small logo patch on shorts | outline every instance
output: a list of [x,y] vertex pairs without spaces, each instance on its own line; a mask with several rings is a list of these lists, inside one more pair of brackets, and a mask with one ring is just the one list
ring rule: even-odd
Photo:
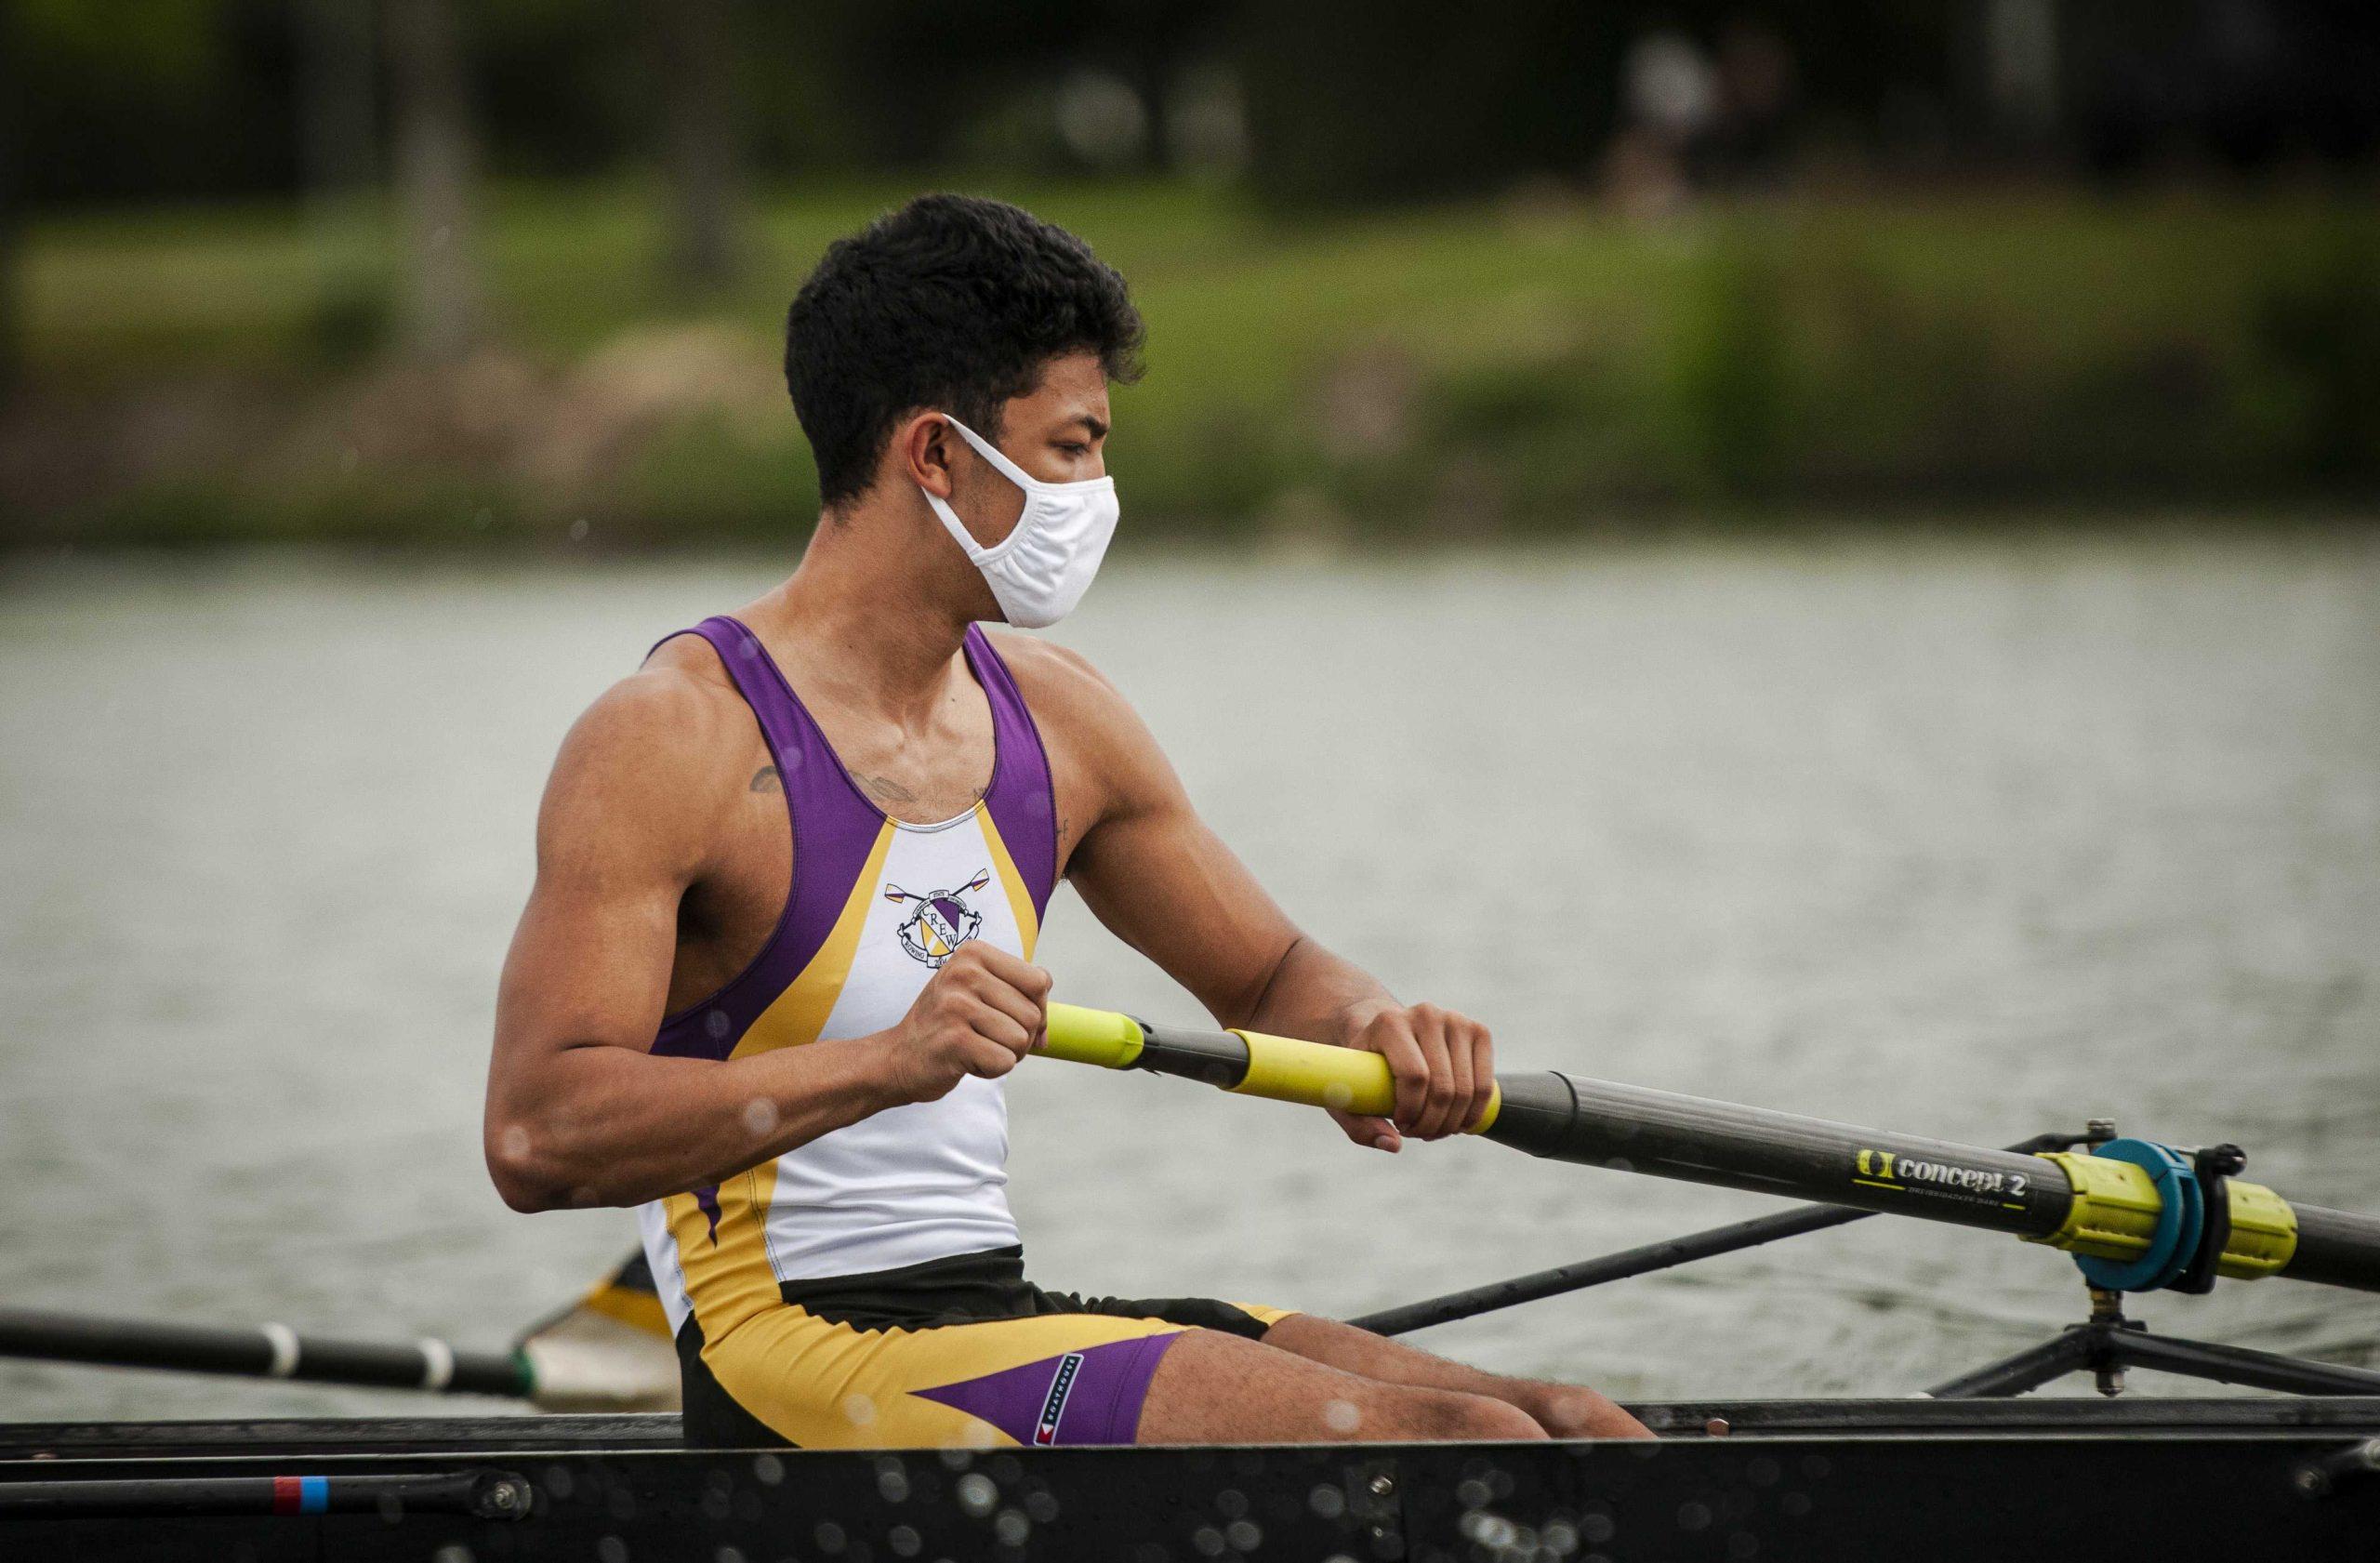
[[1084,1359],[1081,1353],[1068,1353],[1061,1358],[1041,1410],[1034,1433],[1034,1442],[1038,1445],[1053,1445],[1064,1406]]

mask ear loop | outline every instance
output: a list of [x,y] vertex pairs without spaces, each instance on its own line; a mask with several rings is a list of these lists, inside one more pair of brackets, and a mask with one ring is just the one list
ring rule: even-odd
[[959,433],[973,450],[1018,486],[1029,494],[1038,488],[1067,486],[1046,484],[1025,473],[995,446],[953,416],[939,414],[945,423]]
[[980,570],[998,563],[1025,536],[1032,492],[1032,481],[998,452],[956,418],[946,414],[937,414],[949,427],[957,430],[972,447],[1020,487],[1026,497],[1026,507],[1006,538],[988,548],[978,543],[947,500],[929,490],[920,489],[931,509],[972,564]]

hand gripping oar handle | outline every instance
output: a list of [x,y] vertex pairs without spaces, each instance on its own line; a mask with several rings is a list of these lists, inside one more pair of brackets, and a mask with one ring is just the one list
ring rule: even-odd
[[[2169,1217],[2168,1192],[2180,1199],[2180,1183],[2135,1162],[2070,1152],[2040,1156],[1977,1147],[1548,1072],[1501,1074],[1494,1101],[1472,1132],[1538,1157],[2004,1232],[2088,1257],[2128,1264],[2174,1252],[2178,1231],[2206,1228]],[[1245,1032],[1158,1027],[1117,1013],[1051,1004],[1043,1052],[1072,1062],[1182,1076],[1241,1093],[1363,1113],[1388,1114],[1395,1096],[1388,1064],[1375,1053]],[[2228,1178],[2221,1192],[2229,1217],[2219,1252],[2207,1255],[2221,1275],[2243,1279],[2276,1275],[2380,1292],[2380,1220],[2291,1202],[2263,1185]]]
[[[1048,1006],[1046,1040],[1040,1051],[1052,1057],[1109,1068],[1138,1069],[1197,1080],[1237,1093],[1372,1116],[1388,1116],[1395,1109],[1395,1083],[1389,1063],[1378,1053],[1241,1030],[1216,1031],[1159,1028],[1123,1013],[1054,1003]],[[1499,1114],[1501,1093],[1491,1093],[1490,1103],[1468,1133],[1486,1133]]]

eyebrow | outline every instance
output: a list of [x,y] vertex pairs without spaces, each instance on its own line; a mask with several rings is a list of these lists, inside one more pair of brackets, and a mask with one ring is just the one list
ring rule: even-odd
[[1109,431],[1109,425],[1089,413],[1080,413],[1066,420],[1068,425],[1079,423],[1084,426],[1093,439],[1104,438]]

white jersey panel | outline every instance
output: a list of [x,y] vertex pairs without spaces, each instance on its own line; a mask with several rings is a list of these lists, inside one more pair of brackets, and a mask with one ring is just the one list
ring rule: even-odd
[[[1006,1199],[1007,1113],[1001,1083],[970,1077],[939,1100],[891,1108],[780,1156],[766,1225],[770,1265],[781,1281],[865,1274],[1015,1244],[1019,1236]],[[1025,943],[978,812],[941,827],[896,826],[841,991],[820,1031],[820,1040],[860,1037],[893,1027],[957,945],[977,939],[1022,958]]]

